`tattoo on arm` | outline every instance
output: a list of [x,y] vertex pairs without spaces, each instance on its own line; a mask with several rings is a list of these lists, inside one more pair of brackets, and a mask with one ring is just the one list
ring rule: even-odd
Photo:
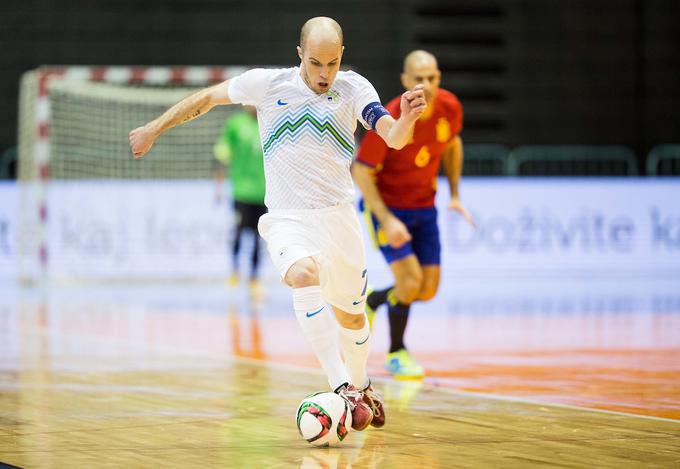
[[197,109],[191,114],[186,116],[183,120],[183,122],[187,122],[188,121],[196,118],[200,115],[202,111],[201,109]]
[[186,98],[173,106],[157,119],[154,122],[159,134],[179,125],[183,124],[200,116],[208,112],[212,107],[209,94],[205,89]]

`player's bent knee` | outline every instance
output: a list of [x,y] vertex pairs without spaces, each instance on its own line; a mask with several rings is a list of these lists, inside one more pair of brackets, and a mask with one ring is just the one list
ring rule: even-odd
[[431,300],[435,296],[437,292],[437,288],[433,288],[424,288],[420,293],[417,299],[420,301],[427,301]]
[[400,288],[396,287],[395,292],[396,299],[400,302],[404,304],[410,304],[417,299],[419,292],[419,287],[416,285],[404,285]]
[[395,293],[399,301],[406,304],[410,304],[417,299],[421,291],[422,277],[416,276],[415,275],[406,277],[397,281],[395,289]]
[[395,290],[395,296],[397,301],[403,304],[408,305],[414,302],[417,298],[418,294],[418,290],[413,290],[403,291]]
[[336,308],[334,308],[337,320],[341,327],[348,329],[353,329],[355,330],[363,328],[366,320],[364,314],[353,314],[345,312]]
[[318,269],[315,262],[310,257],[296,262],[289,269],[285,276],[286,283],[293,288],[301,288],[319,284],[319,278]]

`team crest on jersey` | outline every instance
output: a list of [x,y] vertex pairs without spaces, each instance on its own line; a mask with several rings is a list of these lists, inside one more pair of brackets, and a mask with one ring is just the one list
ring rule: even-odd
[[327,92],[326,97],[327,102],[335,104],[339,102],[339,94],[334,90],[332,89]]
[[451,130],[449,121],[445,117],[440,117],[436,125],[436,138],[439,143],[445,143],[449,141],[451,137]]

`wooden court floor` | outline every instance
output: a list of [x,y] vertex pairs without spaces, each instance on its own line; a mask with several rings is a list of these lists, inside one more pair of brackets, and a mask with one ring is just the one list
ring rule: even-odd
[[[679,375],[675,332],[667,332],[679,323],[675,314],[651,318],[660,323],[659,330],[637,318],[595,318],[606,323],[607,334],[623,334],[623,338],[600,337],[582,342],[560,339],[550,324],[556,318],[487,316],[485,333],[473,340],[471,319],[432,314],[427,331],[438,330],[444,337],[422,338],[416,321],[411,339],[430,375],[426,382],[399,382],[381,375],[382,348],[386,345],[384,317],[377,322],[371,370],[387,402],[389,422],[384,429],[351,434],[343,448],[313,449],[297,435],[293,419],[297,402],[309,392],[326,387],[288,312],[272,310],[277,297],[257,307],[198,289],[179,298],[167,292],[157,296],[139,295],[139,290],[98,294],[90,292],[10,293],[0,305],[0,463],[26,468],[171,467],[271,468],[674,467],[680,467],[680,419],[677,415]],[[623,349],[631,329],[650,327],[658,348],[646,347],[646,342]],[[540,344],[530,337],[516,338],[537,322],[544,338]],[[513,338],[501,347],[493,347],[498,329]],[[577,329],[584,317],[568,317],[566,325]]]

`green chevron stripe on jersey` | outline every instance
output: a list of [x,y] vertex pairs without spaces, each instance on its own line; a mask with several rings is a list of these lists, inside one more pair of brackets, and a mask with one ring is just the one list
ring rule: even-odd
[[287,132],[294,135],[303,128],[304,124],[310,124],[312,130],[316,130],[320,134],[328,133],[343,149],[351,154],[354,150],[353,144],[347,141],[333,126],[329,121],[321,122],[309,113],[305,113],[296,120],[292,122],[286,121],[275,131],[263,145],[264,152],[268,152],[271,146],[275,144],[278,139]]

